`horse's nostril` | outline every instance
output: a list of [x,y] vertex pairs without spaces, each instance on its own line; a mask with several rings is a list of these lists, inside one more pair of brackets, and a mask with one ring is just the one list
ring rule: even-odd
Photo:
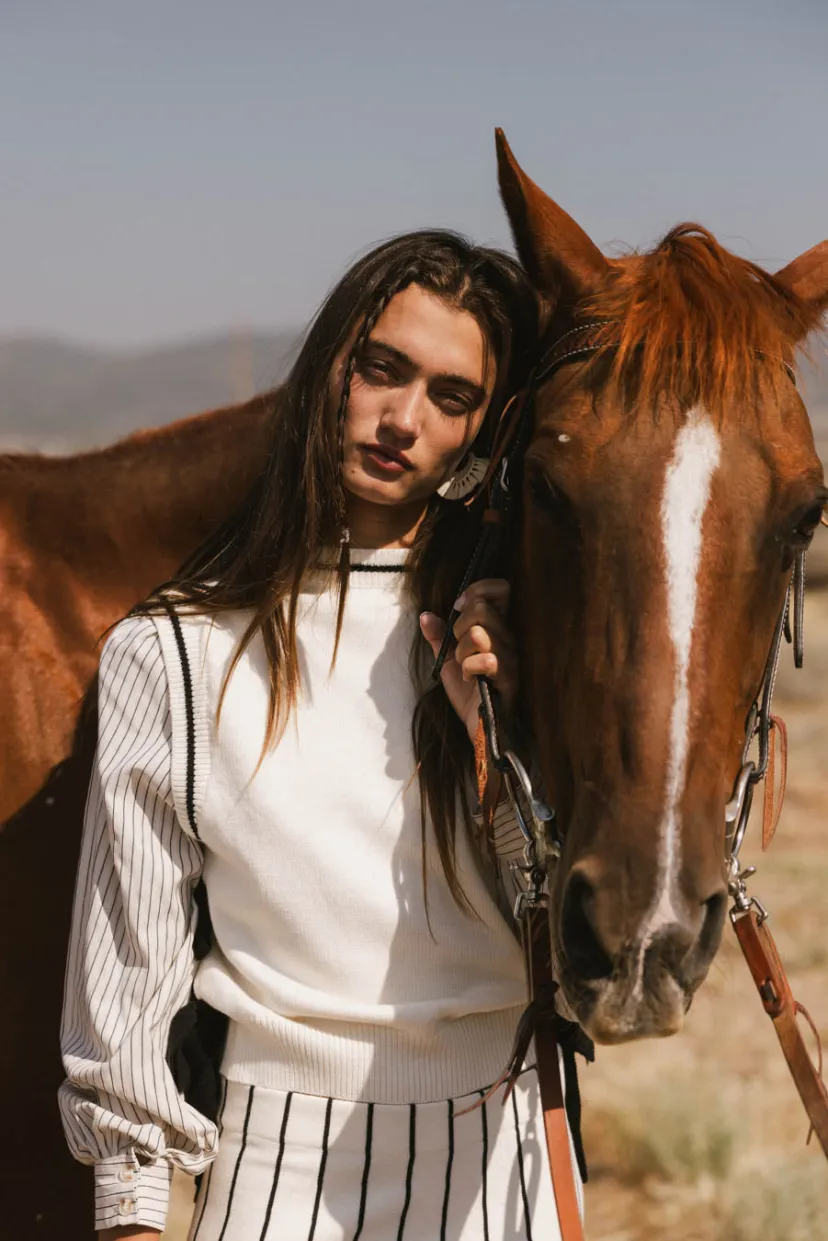
[[674,923],[655,936],[647,952],[647,966],[665,969],[684,986],[693,989],[704,976],[719,945],[726,908],[726,893],[716,893],[698,906],[697,916],[684,923]]
[[561,921],[561,933],[562,945],[570,968],[575,975],[585,981],[595,981],[611,976],[613,968],[611,958],[603,947],[593,926],[594,892],[591,884],[583,875],[575,872],[569,878],[562,908]]
[[698,943],[699,950],[706,956],[712,957],[719,946],[720,938],[726,915],[727,892],[720,892],[709,898],[704,904],[705,908],[703,924]]

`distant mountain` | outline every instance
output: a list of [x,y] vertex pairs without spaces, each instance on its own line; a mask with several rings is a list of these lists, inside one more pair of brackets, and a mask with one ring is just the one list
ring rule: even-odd
[[288,369],[297,341],[297,333],[237,332],[145,350],[96,349],[50,339],[23,338],[0,341],[0,443],[10,446],[70,449],[104,444],[140,428],[160,425],[188,415],[245,399],[278,383]]
[[[233,332],[206,338],[198,338],[147,350],[114,350],[90,348],[56,340],[33,338],[0,340],[0,446],[65,451],[105,444],[138,428],[158,425],[208,409],[245,399],[278,383],[284,376],[295,352],[298,334],[291,332]],[[823,456],[828,457],[828,356],[821,342],[811,352],[820,365],[805,366],[803,386],[813,417]]]

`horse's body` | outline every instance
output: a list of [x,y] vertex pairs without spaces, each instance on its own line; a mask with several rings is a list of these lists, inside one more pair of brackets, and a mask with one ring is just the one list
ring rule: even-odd
[[[828,303],[828,243],[789,265],[775,280],[726,253],[703,230],[677,229],[653,254],[610,263],[570,218],[525,177],[502,142],[501,185],[521,257],[539,290],[549,338],[561,338],[591,315],[615,325],[604,342],[621,364],[567,365],[539,389],[526,463],[516,589],[524,677],[544,780],[566,834],[553,886],[552,945],[568,998],[593,1033],[608,1040],[674,1031],[718,944],[724,908],[724,808],[740,758],[743,724],[784,593],[789,544],[820,510],[825,494],[806,414],[794,391],[771,381]],[[5,578],[0,584],[0,679],[5,691],[0,740],[0,820],[35,796],[51,768],[67,755],[80,700],[94,673],[96,644],[103,630],[171,571],[241,498],[265,450],[265,407],[257,402],[133,439],[110,451],[55,463],[19,457],[0,460],[0,538]],[[0,1161],[4,1225],[15,1239],[88,1237],[89,1181],[64,1152],[56,1107],[58,1009],[88,756],[45,790],[0,835],[3,982],[3,1100],[14,1121]],[[733,401],[762,394],[734,417]]]
[[0,1155],[0,1201],[3,1205],[2,1235],[21,1241],[91,1238],[92,1173],[69,1158],[58,1117],[56,1091],[62,1079],[58,1035],[65,958],[82,819],[94,739],[84,734],[71,757],[79,706],[95,674],[98,642],[105,630],[173,570],[235,506],[247,490],[265,451],[268,401],[258,400],[141,434],[101,452],[60,459],[14,456],[0,458],[0,678],[4,693],[0,725],[0,821],[8,820],[0,833],[0,1090],[9,1119]]
[[189,419],[162,429],[140,433],[106,450],[62,458],[20,455],[0,456],[0,682],[5,695],[0,729],[0,824],[4,823],[41,788],[50,770],[69,754],[79,705],[96,667],[96,645],[106,629],[174,569],[227,514],[249,486],[264,451],[267,402],[259,400]]

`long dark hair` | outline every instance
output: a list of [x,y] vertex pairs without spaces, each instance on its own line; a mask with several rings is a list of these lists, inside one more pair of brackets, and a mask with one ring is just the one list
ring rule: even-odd
[[[188,611],[211,615],[234,609],[251,609],[252,615],[235,654],[228,677],[254,637],[261,633],[270,671],[270,706],[262,753],[279,737],[301,690],[296,625],[300,588],[306,572],[338,558],[338,641],[348,587],[349,555],[343,536],[346,501],[341,472],[343,429],[355,367],[375,325],[394,296],[413,283],[475,317],[495,366],[495,390],[474,447],[484,454],[505,401],[523,381],[537,339],[536,297],[519,265],[505,253],[477,246],[449,230],[424,230],[393,238],[372,250],[349,269],[327,297],[310,326],[286,384],[274,394],[270,448],[258,480],[238,512],[187,560],[175,577],[152,594],[137,610],[154,613],[171,603]],[[430,684],[426,644],[417,631],[410,667],[420,694],[413,722],[413,741],[423,805],[424,874],[426,807],[433,823],[438,850],[450,889],[461,904],[467,904],[457,879],[454,855],[458,801],[466,827],[470,826],[469,792],[474,765],[464,726],[451,707],[441,686]],[[410,588],[414,607],[446,616],[480,523],[476,511],[434,496],[412,546]],[[344,367],[338,401],[331,401],[332,368],[352,340]]]

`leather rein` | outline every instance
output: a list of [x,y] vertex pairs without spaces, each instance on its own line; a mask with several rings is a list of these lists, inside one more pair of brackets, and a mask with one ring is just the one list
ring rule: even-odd
[[[564,835],[553,810],[538,793],[501,720],[497,692],[488,678],[480,675],[480,718],[475,748],[479,800],[487,832],[504,785],[524,841],[522,863],[511,863],[524,879],[513,908],[524,948],[530,1003],[519,1028],[510,1066],[492,1091],[505,1082],[509,1093],[519,1074],[530,1040],[534,1035],[548,1155],[563,1241],[584,1241],[567,1128],[568,1109],[582,1179],[587,1179],[577,1124],[580,1107],[574,1065],[575,1049],[591,1059],[592,1044],[579,1028],[556,1014],[554,998],[557,987],[543,943],[547,927],[548,867],[560,858]],[[771,712],[783,640],[793,644],[795,667],[802,668],[804,651],[805,549],[796,553],[785,597],[776,622],[761,681],[747,717],[741,767],[725,810],[725,865],[732,906],[728,913],[765,1010],[770,1016],[811,1125],[828,1158],[828,1093],[822,1080],[822,1054],[816,1029],[804,1008],[795,1000],[767,923],[769,915],[763,904],[746,889],[756,867],[741,868],[740,856],[756,787],[766,780],[762,834],[764,850],[771,842],[783,801],[787,750],[784,723]],[[594,334],[609,325],[604,321],[579,325],[555,340],[532,369],[525,386],[504,409],[486,476],[466,504],[485,496],[482,528],[457,596],[507,558],[522,463],[533,426],[533,400],[539,386],[564,367],[615,346]],[[460,614],[453,608],[432,674],[436,680],[451,647],[453,628]],[[817,1036],[818,1066],[810,1058],[797,1019],[803,1014]],[[782,771],[780,795],[774,809],[774,776],[777,737],[781,741]],[[566,1108],[559,1061],[563,1061],[566,1090]],[[757,742],[756,762],[749,756]],[[793,382],[793,368],[783,362]]]

